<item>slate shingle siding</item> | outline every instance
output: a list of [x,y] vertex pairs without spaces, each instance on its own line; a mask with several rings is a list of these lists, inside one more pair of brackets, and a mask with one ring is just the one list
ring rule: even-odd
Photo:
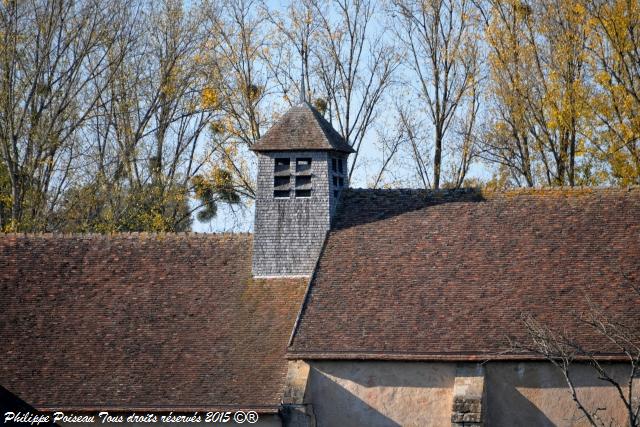
[[[258,153],[258,176],[254,231],[255,230],[253,272],[255,276],[311,275],[331,220],[331,204],[335,203],[330,187],[329,176],[328,151],[301,151],[276,152]],[[290,158],[291,194],[289,198],[274,198],[274,171],[276,158]],[[311,158],[311,198],[295,197],[296,158]]]
[[[255,237],[253,272],[255,276],[282,276],[311,275],[326,235],[342,189],[348,187],[347,160],[349,153],[355,152],[323,116],[309,104],[305,102],[291,108],[252,148],[258,157],[258,173],[254,229]],[[307,198],[296,193],[296,162],[298,158],[312,158],[311,197]],[[279,179],[277,189],[274,181],[275,163],[276,158],[290,158],[290,198],[282,198],[283,184]],[[344,172],[339,178],[344,182],[336,188],[331,158],[342,158],[344,165]],[[278,190],[278,198],[275,197],[274,190]]]

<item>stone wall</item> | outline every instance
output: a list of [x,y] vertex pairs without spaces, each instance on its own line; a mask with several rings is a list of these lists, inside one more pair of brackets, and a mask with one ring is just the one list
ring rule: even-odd
[[[282,276],[311,275],[326,235],[330,227],[331,215],[330,200],[332,196],[330,186],[330,175],[327,152],[269,152],[258,154],[258,174],[254,232],[253,272],[255,276]],[[287,198],[274,198],[274,175],[276,158],[290,158],[290,183],[291,195]],[[296,158],[311,158],[311,197],[295,197]]]
[[453,427],[474,427],[483,425],[483,405],[486,399],[485,392],[485,370],[483,365],[470,363],[462,363],[457,365],[455,379],[453,389],[453,401],[451,417],[451,422]]

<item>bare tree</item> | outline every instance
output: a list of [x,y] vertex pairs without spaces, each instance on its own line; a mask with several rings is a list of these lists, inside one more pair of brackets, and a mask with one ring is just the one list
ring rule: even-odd
[[425,1],[393,0],[393,13],[397,22],[395,34],[397,38],[407,51],[406,64],[410,75],[409,82],[417,82],[415,89],[422,102],[421,109],[427,112],[427,116],[433,129],[433,138],[434,143],[432,181],[433,188],[440,188],[442,179],[443,167],[443,156],[451,129],[460,125],[458,137],[462,136],[463,140],[460,152],[462,158],[454,173],[456,184],[464,179],[473,150],[468,144],[472,141],[467,137],[472,136],[478,109],[477,85],[479,80],[479,59],[477,27],[472,2],[465,0],[431,0]]
[[265,104],[271,94],[272,78],[265,63],[264,50],[268,47],[267,18],[260,12],[258,1],[244,0],[239,2],[231,1],[223,1],[217,4],[208,3],[207,18],[210,24],[211,38],[211,48],[207,54],[207,63],[210,68],[209,90],[213,94],[220,111],[212,126],[212,138],[213,150],[211,162],[227,171],[231,180],[230,183],[238,194],[246,200],[254,199],[255,195],[253,176],[248,149],[259,140],[266,127],[270,124],[277,111],[273,108],[267,110]]
[[429,143],[428,132],[423,123],[418,120],[419,115],[415,113],[415,108],[410,105],[397,105],[396,108],[400,125],[407,137],[406,141],[408,144],[409,155],[411,162],[415,167],[415,176],[417,176],[419,184],[424,188],[431,188],[432,184],[429,172],[432,162],[429,155],[432,147]]
[[381,153],[382,161],[377,173],[369,186],[374,189],[389,184],[386,176],[395,176],[399,165],[399,159],[401,162],[401,149],[412,141],[412,136],[409,129],[401,123],[397,123],[395,127],[391,129],[382,126],[377,129],[379,144],[379,149]]
[[330,7],[335,10],[335,16],[325,13],[316,5],[316,10],[320,18],[319,45],[316,51],[316,73],[320,82],[319,86],[328,98],[328,118],[335,121],[336,127],[345,140],[349,142],[355,151],[349,171],[349,178],[353,175],[365,137],[375,119],[385,92],[392,85],[394,72],[399,64],[399,56],[387,37],[383,28],[374,29],[373,19],[376,13],[375,2],[368,0],[333,0]]
[[206,28],[197,9],[185,9],[179,0],[165,0],[160,2],[140,2],[129,11],[136,16],[135,41],[129,44],[125,57],[107,83],[96,77],[91,82],[94,86],[107,85],[101,92],[93,117],[84,128],[86,152],[91,160],[83,169],[84,174],[75,174],[75,184],[65,197],[65,205],[57,217],[55,228],[109,231],[118,230],[187,230],[191,223],[191,210],[188,199],[195,185],[191,180],[201,171],[207,152],[204,146],[204,134],[215,109],[207,100],[205,66],[197,58],[205,44]]
[[326,98],[313,94],[320,89],[315,79],[311,75],[314,58],[311,53],[315,52],[321,23],[321,17],[327,13],[323,7],[324,3],[318,0],[304,0],[299,2],[292,2],[288,4],[284,12],[274,9],[263,3],[262,8],[270,23],[274,28],[270,35],[269,47],[264,50],[265,63],[269,68],[279,91],[283,94],[286,103],[291,106],[297,103],[300,97],[290,96],[301,90],[303,82],[305,91],[304,98],[310,102],[314,102],[322,113],[326,112]]
[[[598,379],[612,386],[627,412],[628,423],[629,427],[638,427],[640,423],[640,393],[635,389],[640,375],[640,326],[632,322],[626,316],[614,315],[585,297],[587,309],[581,312],[574,313],[574,318],[582,330],[586,333],[601,337],[612,345],[627,362],[628,374],[622,380],[612,372],[611,365],[603,362],[595,349],[586,348],[578,337],[551,327],[528,313],[522,317],[527,338],[523,340],[511,340],[512,351],[539,355],[554,365],[563,375],[573,400],[590,425],[597,426],[611,425],[611,420],[604,419],[606,407],[590,408],[583,404],[577,391],[574,379],[571,375],[572,369],[577,363],[586,363],[593,369]],[[640,286],[629,281],[622,288],[623,298],[635,300],[640,306]]]
[[[129,9],[127,0],[105,3],[93,0],[79,1],[57,1],[39,0],[30,2],[12,1],[0,3],[0,25],[2,29],[0,46],[0,158],[8,174],[11,191],[9,198],[10,212],[0,218],[2,228],[28,230],[41,229],[67,181],[72,164],[81,149],[78,144],[77,130],[93,117],[94,109],[122,61],[131,38],[127,13]],[[102,84],[93,84],[99,78]]]

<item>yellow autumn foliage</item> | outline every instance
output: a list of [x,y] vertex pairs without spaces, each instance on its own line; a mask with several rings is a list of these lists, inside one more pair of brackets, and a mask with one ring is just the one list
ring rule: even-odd
[[201,106],[206,109],[210,109],[214,110],[219,108],[220,104],[220,97],[216,89],[210,87],[206,87],[202,90],[201,99]]

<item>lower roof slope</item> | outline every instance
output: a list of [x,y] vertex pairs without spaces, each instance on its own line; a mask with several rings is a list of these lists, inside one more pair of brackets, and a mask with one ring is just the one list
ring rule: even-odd
[[123,234],[108,236],[3,235],[0,239],[0,384],[21,399],[39,409],[49,408],[135,410],[142,407],[151,410],[211,410],[228,405],[268,411],[280,403],[286,367],[284,352],[306,285],[304,280],[279,280],[259,281],[251,279],[251,254],[252,240],[250,235],[170,235]]
[[514,357],[506,354],[508,338],[527,340],[521,316],[532,315],[547,326],[565,331],[588,349],[604,355],[621,352],[606,339],[579,326],[576,315],[589,309],[587,298],[613,316],[622,316],[640,329],[640,310],[637,297],[630,299],[631,283],[640,284],[640,189],[630,189],[524,190],[486,195],[476,191],[349,190],[345,192],[332,230],[327,239],[288,352],[290,358],[366,358],[459,360]]

